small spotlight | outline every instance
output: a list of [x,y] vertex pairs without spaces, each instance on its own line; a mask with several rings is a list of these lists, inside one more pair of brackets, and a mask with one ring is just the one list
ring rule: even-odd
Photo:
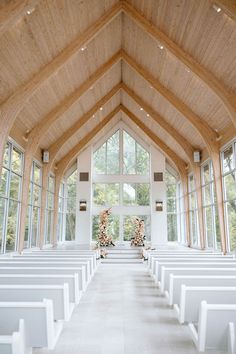
[[143,111],[143,109],[144,108],[140,107],[140,111]]
[[151,117],[150,116],[147,112],[147,117]]
[[100,111],[104,110],[103,109],[103,107],[100,107]]
[[163,50],[164,48],[164,46],[160,44],[158,45],[159,49]]
[[84,47],[80,47],[82,48],[80,49],[82,52],[86,50],[88,48],[86,46],[82,46]]
[[220,7],[215,4],[212,5],[214,6],[212,6],[214,10],[218,13],[220,13],[222,9]]

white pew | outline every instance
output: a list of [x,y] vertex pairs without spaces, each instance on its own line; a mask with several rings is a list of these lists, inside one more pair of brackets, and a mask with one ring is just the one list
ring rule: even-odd
[[[44,298],[43,302],[0,302],[0,318],[5,320],[0,322],[0,333],[4,335],[9,333],[9,331],[13,331],[17,330],[17,325],[20,319],[24,319],[26,332],[27,335],[26,340],[27,340],[26,345],[29,347],[46,347],[51,350],[53,350],[60,334],[62,329],[63,322],[59,321],[55,322],[53,312],[53,304],[51,300],[45,299]],[[12,327],[15,325],[15,328]]]
[[181,288],[180,305],[176,304],[174,306],[178,319],[181,324],[185,322],[191,323],[189,322],[195,323],[198,321],[199,311],[200,305],[203,300],[210,304],[236,304],[236,287],[212,287],[208,286],[204,287],[200,286],[187,286],[182,284]]
[[23,253],[23,255],[30,254],[34,255],[35,254],[55,255],[77,256],[90,255],[94,258],[95,263],[98,264],[98,260],[100,259],[100,252],[99,250],[95,251],[89,251],[83,250],[85,251],[66,250],[60,250],[56,249],[54,250],[48,249],[44,249],[46,250],[31,250],[31,252],[28,252],[26,249]]
[[0,353],[3,354],[32,354],[32,348],[26,346],[26,337],[24,320],[20,318],[19,323],[19,327],[15,332],[15,325],[12,326],[14,329],[10,330],[8,335],[0,335]]
[[0,275],[3,274],[33,274],[37,275],[38,274],[46,275],[50,274],[61,275],[67,275],[71,274],[72,275],[76,273],[78,274],[79,282],[78,282],[80,292],[81,291],[85,291],[87,289],[86,288],[85,267],[40,267],[42,266],[34,267],[27,267],[19,266],[17,267],[0,267]]
[[169,277],[171,273],[175,275],[193,275],[191,276],[198,275],[213,275],[222,276],[220,275],[236,276],[236,269],[234,268],[229,268],[211,267],[204,267],[200,265],[200,266],[194,268],[192,267],[167,267],[163,266],[162,265],[160,286],[161,292],[169,291]]
[[84,267],[85,271],[86,286],[91,279],[90,269],[88,261],[84,262],[74,261],[61,263],[60,261],[43,261],[38,260],[32,261],[19,261],[9,260],[5,261],[0,260],[0,269],[3,267],[31,267],[62,267],[66,268],[77,267]]
[[227,286],[225,287],[232,286],[236,286],[236,276],[223,276],[213,275],[209,276],[203,275],[180,275],[170,274],[169,279],[169,287],[167,292],[165,293],[168,299],[168,304],[171,306],[175,304],[180,304],[181,285],[184,284],[187,286]]
[[53,304],[54,316],[54,320],[62,320],[69,321],[75,305],[69,302],[69,287],[67,283],[61,285],[0,285],[0,302],[40,302],[44,299],[48,299],[52,300]]
[[188,325],[190,330],[191,336],[197,348],[200,352],[204,352],[206,349],[223,350],[227,350],[228,344],[228,327],[230,322],[236,324],[236,305],[228,304],[209,304],[208,305],[206,301],[202,301],[200,306],[199,319],[197,326],[192,323]]
[[220,260],[222,261],[207,260],[201,261],[197,261],[194,259],[189,259],[185,261],[172,261],[168,262],[162,261],[156,261],[156,268],[155,281],[157,284],[159,280],[160,282],[161,274],[161,270],[163,266],[168,267],[190,267],[192,268],[197,267],[201,267],[205,268],[210,267],[215,268],[213,267],[224,268],[235,268],[236,271],[236,262],[231,261],[233,260],[228,261]]
[[29,256],[15,256],[8,259],[8,261],[15,261],[20,262],[18,261],[29,262],[49,262],[47,261],[54,262],[59,262],[63,265],[64,263],[73,262],[89,262],[90,276],[91,277],[93,276],[96,269],[94,265],[94,261],[93,257],[84,257],[80,258],[76,257],[69,257],[52,255],[52,256],[46,255],[48,256],[44,255],[31,256],[27,255]]
[[63,275],[57,274],[53,274],[55,275],[49,274],[45,275],[39,274],[0,274],[0,285],[61,285],[65,283],[68,284],[69,290],[69,302],[76,305],[78,304],[81,296],[79,289],[79,283],[78,274],[76,273],[74,274]]
[[236,354],[236,327],[233,322],[230,322],[228,326],[228,354]]

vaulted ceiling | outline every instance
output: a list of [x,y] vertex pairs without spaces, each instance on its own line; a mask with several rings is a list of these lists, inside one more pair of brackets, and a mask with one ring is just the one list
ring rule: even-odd
[[59,166],[68,160],[71,164],[77,153],[99,131],[109,131],[110,124],[121,119],[130,121],[133,128],[139,127],[159,146],[169,159],[176,163],[191,164],[192,152],[197,149],[207,156],[210,145],[220,146],[236,134],[236,5],[234,0],[123,0],[0,0],[0,128],[8,133],[37,157],[42,149],[50,150],[54,163]]

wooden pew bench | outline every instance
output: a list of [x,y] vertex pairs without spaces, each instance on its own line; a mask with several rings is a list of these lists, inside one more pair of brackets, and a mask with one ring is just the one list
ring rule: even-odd
[[79,290],[79,281],[78,274],[76,273],[74,274],[63,275],[57,274],[49,274],[45,275],[41,274],[0,274],[0,285],[61,285],[65,283],[68,284],[69,290],[69,301],[71,305],[75,304],[76,305],[80,302],[81,293]]
[[44,299],[49,299],[53,301],[53,306],[54,320],[58,321],[59,320],[69,321],[75,305],[69,302],[69,287],[66,283],[62,285],[0,285],[0,302],[40,302]]
[[31,266],[25,267],[20,266],[16,267],[8,267],[4,266],[6,267],[0,267],[0,275],[3,274],[30,274],[39,275],[37,274],[46,275],[73,275],[76,273],[78,274],[79,282],[78,281],[79,291],[86,291],[86,288],[85,267],[40,267],[42,266],[34,267],[29,267]]
[[60,334],[62,329],[63,323],[62,321],[54,322],[53,308],[53,304],[51,300],[45,299],[44,298],[43,302],[0,302],[0,319],[4,318],[4,321],[0,321],[0,335],[8,335],[10,331],[17,331],[17,325],[22,318],[25,323],[26,339],[26,343],[27,347],[45,347],[49,349],[49,350],[53,350]]
[[223,276],[213,275],[209,276],[203,275],[180,275],[170,274],[169,279],[169,287],[168,292],[169,294],[166,293],[168,297],[168,304],[171,306],[175,304],[179,305],[180,303],[181,285],[184,284],[187,286],[236,286],[236,276]]
[[222,350],[226,351],[228,348],[228,337],[229,323],[236,325],[236,305],[229,304],[209,304],[208,305],[206,301],[202,301],[200,306],[199,315],[199,320],[197,325],[192,323],[188,325],[190,330],[191,336],[199,352],[203,352],[207,349],[216,350]]
[[24,321],[25,320],[21,319],[19,321],[19,325],[18,329],[14,329],[16,328],[15,324],[12,324],[12,329],[9,328],[9,334],[5,335],[0,335],[0,353],[3,354],[32,354],[32,348],[26,346],[26,341],[25,326]]
[[174,306],[179,322],[182,324],[186,322],[189,323],[197,323],[199,319],[199,311],[200,305],[203,300],[210,304],[236,304],[236,287],[228,287],[192,286],[187,286],[182,283],[181,290],[180,301],[180,305],[176,304]]

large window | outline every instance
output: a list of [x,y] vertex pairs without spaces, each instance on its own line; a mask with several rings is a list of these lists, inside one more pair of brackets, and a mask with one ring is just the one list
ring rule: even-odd
[[53,231],[53,220],[54,204],[55,184],[55,180],[54,176],[50,175],[49,175],[48,179],[47,198],[46,209],[45,228],[45,244],[49,244],[52,243]]
[[118,240],[121,242],[130,240],[133,234],[134,223],[133,221],[137,215],[145,220],[145,231],[147,239],[150,239],[150,183],[149,168],[150,160],[149,153],[140,142],[123,129],[119,129],[110,137],[94,152],[93,159],[93,239],[95,241],[98,233],[99,217],[99,213],[105,208],[112,207],[112,214],[110,217],[110,232],[114,240]]
[[40,220],[41,204],[42,182],[42,170],[39,164],[34,161],[32,165],[31,174],[30,186],[29,193],[28,214],[27,215],[25,233],[25,242],[24,247],[36,247],[39,241],[40,233]]
[[187,244],[186,231],[186,215],[184,205],[184,198],[182,185],[180,181],[177,184],[177,198],[176,202],[177,210],[177,220],[178,236],[178,240],[183,244]]
[[23,154],[12,142],[8,142],[5,148],[3,161],[3,165],[0,184],[0,244],[1,252],[6,252],[13,251],[17,249],[18,236],[19,232],[19,221],[20,217],[21,197],[22,176],[23,168]]
[[189,200],[189,206],[190,226],[190,233],[191,241],[193,246],[197,246],[198,245],[199,235],[198,213],[197,208],[197,202],[194,176],[190,174],[188,182]]
[[212,163],[208,162],[201,167],[202,184],[203,208],[204,216],[204,229],[206,245],[209,248],[214,248],[216,249],[221,247],[219,227],[218,218],[217,206],[215,197],[214,178]]
[[227,223],[227,234],[228,238],[229,248],[232,251],[236,249],[236,198],[235,169],[235,144],[232,144],[223,151],[222,156],[222,172],[223,178],[224,194],[224,198],[225,212]]
[[57,234],[57,238],[58,242],[60,242],[64,241],[65,225],[65,184],[63,183],[60,184],[59,196],[59,200],[58,215],[58,221]]
[[167,225],[168,241],[176,241],[178,240],[177,227],[177,205],[176,201],[177,193],[177,181],[176,179],[170,172],[166,171],[165,177],[166,183],[166,187],[167,207]]
[[75,236],[76,218],[76,196],[77,176],[77,170],[76,170],[67,178],[66,185],[67,189],[66,194],[66,229],[65,240],[67,241],[71,241],[75,240]]

